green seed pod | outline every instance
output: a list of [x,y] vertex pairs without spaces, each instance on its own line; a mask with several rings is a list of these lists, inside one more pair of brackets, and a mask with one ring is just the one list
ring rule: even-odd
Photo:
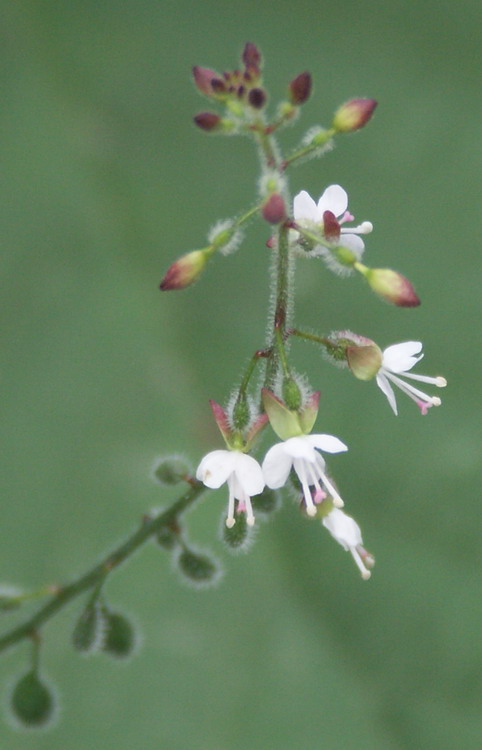
[[105,628],[104,615],[97,600],[88,604],[77,621],[72,634],[72,642],[75,649],[85,654],[93,653],[101,647],[103,642]]
[[267,487],[260,494],[252,497],[251,500],[254,512],[268,514],[277,510],[280,504],[280,493]]
[[225,523],[225,516],[223,519],[222,528],[223,540],[230,549],[232,551],[240,551],[245,548],[247,541],[248,543],[249,531],[245,513],[242,512],[235,515],[235,524],[231,527],[227,527]]
[[220,572],[218,566],[212,558],[205,554],[196,553],[188,549],[184,549],[178,557],[178,562],[179,570],[189,583],[195,586],[202,586],[209,585],[215,581],[218,577]]
[[131,655],[135,645],[135,632],[132,624],[125,616],[117,612],[112,612],[108,610],[104,610],[105,630],[105,635],[102,650],[115,657],[120,658],[125,658]]
[[52,692],[40,679],[35,670],[31,670],[21,677],[14,688],[11,697],[11,707],[15,717],[23,727],[36,728],[41,727],[46,725],[52,717],[55,705],[55,697]]
[[177,535],[173,529],[168,526],[163,526],[157,531],[156,535],[156,539],[159,545],[163,547],[168,550],[175,548],[178,543],[178,539]]
[[166,456],[161,459],[154,469],[154,477],[163,485],[169,486],[178,484],[180,482],[190,473],[190,468],[187,461],[182,456]]

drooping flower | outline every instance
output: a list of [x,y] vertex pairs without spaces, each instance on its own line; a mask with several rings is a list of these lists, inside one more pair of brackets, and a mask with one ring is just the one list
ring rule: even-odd
[[446,379],[440,376],[434,377],[420,375],[409,372],[412,368],[423,356],[421,342],[409,341],[387,347],[382,354],[382,362],[376,377],[377,384],[387,398],[394,413],[398,414],[396,399],[393,389],[389,381],[393,383],[412,399],[419,407],[424,416],[430,407],[440,405],[442,400],[438,397],[428,395],[410,383],[405,382],[400,376],[413,380],[430,384],[440,387],[445,387],[447,383]]
[[[345,222],[354,220],[354,216],[348,211],[348,197],[346,191],[338,184],[328,186],[316,203],[307,192],[303,190],[295,196],[293,206],[294,219],[296,223],[309,229],[311,225],[317,228],[322,228],[326,239],[334,244],[346,248],[352,252],[355,260],[360,260],[364,250],[364,243],[359,235],[370,233],[373,229],[372,222],[366,221],[355,227],[342,227]],[[319,245],[318,250],[323,253],[323,247]]]
[[334,436],[325,434],[311,434],[291,437],[273,446],[267,453],[262,465],[263,473],[267,486],[273,489],[277,489],[285,485],[292,467],[296,473],[301,485],[308,515],[315,516],[317,512],[311,488],[315,487],[315,498],[317,493],[324,496],[324,489],[331,495],[336,506],[341,507],[345,504],[326,474],[324,458],[319,451],[334,453],[342,452],[348,450],[347,446]]
[[328,530],[332,536],[345,550],[350,552],[355,562],[359,569],[363,579],[368,580],[371,575],[369,568],[373,567],[375,561],[373,557],[363,546],[361,531],[355,520],[336,507],[323,517],[322,523]]
[[261,493],[265,485],[263,473],[259,464],[254,458],[237,450],[216,450],[207,454],[199,464],[196,474],[196,478],[201,481],[208,487],[214,489],[219,488],[222,484],[227,483],[229,491],[228,509],[226,523],[226,527],[231,528],[235,523],[236,501],[238,501],[238,511],[245,511],[248,525],[253,526],[255,521],[250,497]]

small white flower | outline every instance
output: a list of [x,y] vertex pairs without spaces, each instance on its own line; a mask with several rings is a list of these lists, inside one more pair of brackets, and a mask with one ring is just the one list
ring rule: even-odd
[[[353,221],[354,217],[348,210],[348,197],[346,192],[340,185],[329,185],[316,203],[306,191],[302,191],[295,196],[293,206],[294,220],[300,224],[317,224],[323,224],[323,215],[325,211],[330,211],[337,218],[340,225],[348,221]],[[356,227],[345,228],[341,227],[340,231],[344,238],[339,243],[352,251],[359,260],[362,255],[365,245],[359,234],[369,234],[373,229],[373,225],[368,220]]]
[[335,505],[342,507],[344,503],[325,473],[325,461],[321,455],[316,449],[332,453],[347,451],[347,446],[334,436],[325,434],[295,436],[273,446],[267,453],[262,465],[264,475],[267,486],[274,490],[284,486],[293,467],[301,483],[308,515],[314,516],[317,512],[310,487],[315,487],[316,491],[323,492],[322,485],[324,486],[332,498]]
[[323,524],[328,530],[332,536],[345,550],[350,552],[361,573],[362,577],[366,580],[372,575],[368,567],[373,567],[374,563],[374,558],[364,548],[360,529],[357,523],[349,516],[337,508],[333,508],[323,519]]
[[383,351],[382,364],[376,376],[377,384],[387,398],[394,413],[398,414],[395,394],[389,381],[391,381],[417,403],[424,416],[431,406],[438,406],[442,403],[440,397],[432,397],[426,394],[411,384],[405,382],[399,375],[403,375],[406,378],[435,385],[439,387],[444,387],[448,384],[444,377],[432,377],[410,373],[411,368],[423,357],[421,342],[411,341],[390,346]]
[[248,525],[252,526],[255,520],[251,502],[251,497],[262,492],[265,485],[262,469],[256,460],[240,451],[217,450],[207,454],[201,461],[196,472],[196,478],[201,481],[209,488],[216,489],[227,481],[229,492],[228,510],[226,524],[230,529],[235,523],[235,500],[239,501],[238,510],[245,510]]

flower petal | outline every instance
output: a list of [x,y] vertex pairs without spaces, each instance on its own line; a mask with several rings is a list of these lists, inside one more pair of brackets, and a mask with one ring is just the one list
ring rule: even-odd
[[320,198],[317,205],[319,220],[320,220],[326,210],[331,211],[336,217],[340,217],[346,211],[348,204],[348,197],[346,191],[340,186],[335,184],[328,186]]
[[265,481],[268,487],[275,489],[282,487],[286,482],[290,472],[292,464],[292,459],[284,449],[284,443],[278,443],[269,450],[263,462],[262,467]]
[[293,458],[300,458],[312,463],[316,460],[316,455],[308,439],[311,436],[304,435],[299,436],[295,436],[284,441],[284,451]]
[[322,215],[318,213],[316,203],[306,191],[302,191],[295,196],[293,204],[293,212],[295,221],[306,219],[316,222],[321,221]]
[[334,436],[326,434],[315,434],[306,436],[306,438],[314,448],[318,448],[319,450],[331,453],[335,453],[347,451],[348,447],[340,440]]
[[379,372],[376,377],[377,384],[387,398],[392,409],[397,416],[398,414],[396,400],[394,392],[386,376],[381,372]]
[[323,524],[337,542],[347,550],[355,548],[363,543],[360,528],[353,518],[347,515],[338,508],[335,508],[323,518]]
[[365,247],[364,243],[360,236],[353,234],[348,233],[346,234],[341,234],[339,241],[337,242],[338,246],[345,247],[352,251],[354,253],[358,260],[360,260],[363,254]]
[[421,342],[413,341],[409,341],[389,346],[383,352],[383,357],[382,366],[391,371],[397,373],[401,373],[410,370],[424,355],[414,356],[421,352],[423,346]]
[[249,497],[261,493],[265,485],[262,469],[258,462],[251,456],[237,452],[236,456],[234,470],[236,477],[244,491]]
[[235,456],[237,452],[225,450],[217,450],[207,454],[200,463],[196,472],[196,478],[201,481],[208,487],[214,489],[218,488],[227,481],[234,468],[235,462]]

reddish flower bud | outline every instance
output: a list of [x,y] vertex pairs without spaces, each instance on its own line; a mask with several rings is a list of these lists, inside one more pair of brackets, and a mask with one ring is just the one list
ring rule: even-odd
[[290,98],[291,103],[295,105],[303,104],[310,96],[312,84],[311,74],[309,72],[305,71],[294,78],[289,84]]
[[325,236],[327,240],[334,241],[338,241],[340,237],[340,225],[336,217],[331,211],[328,210],[323,212],[323,231]]
[[267,98],[266,92],[260,88],[254,88],[249,91],[248,98],[249,104],[253,107],[257,109],[261,109],[265,105]]
[[215,113],[209,112],[202,112],[195,116],[193,119],[197,126],[203,130],[208,131],[212,131],[217,129],[221,121],[221,117]]
[[244,63],[247,68],[259,68],[261,64],[261,54],[255,44],[248,41],[245,45],[242,55],[242,59]]
[[220,78],[219,74],[215,71],[211,69],[198,66],[194,66],[192,70],[195,84],[200,91],[207,96],[211,96],[213,92],[212,85],[212,80],[219,80]]
[[391,303],[403,307],[414,307],[420,305],[420,300],[415,291],[413,286],[409,280],[401,274],[390,269],[367,269],[363,272],[373,291]]
[[272,224],[278,224],[286,219],[286,209],[284,200],[279,193],[273,193],[268,198],[264,204],[262,210],[263,219]]
[[361,128],[370,120],[377,105],[377,100],[366,98],[357,98],[349,101],[342,105],[337,111],[334,116],[332,127],[338,132],[350,132],[355,131]]
[[160,285],[161,290],[183,289],[195,281],[201,273],[205,266],[207,261],[207,256],[205,251],[201,250],[195,250],[182,256],[169,267]]

